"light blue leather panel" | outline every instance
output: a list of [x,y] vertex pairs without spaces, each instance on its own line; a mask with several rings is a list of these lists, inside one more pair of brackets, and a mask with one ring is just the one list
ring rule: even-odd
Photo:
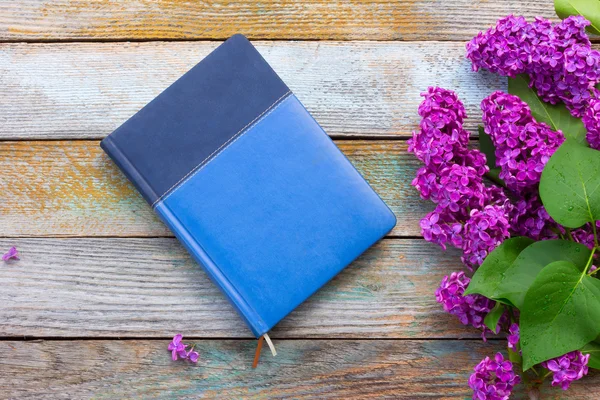
[[396,225],[394,215],[292,94],[158,204],[156,210],[222,289],[249,323],[258,338]]

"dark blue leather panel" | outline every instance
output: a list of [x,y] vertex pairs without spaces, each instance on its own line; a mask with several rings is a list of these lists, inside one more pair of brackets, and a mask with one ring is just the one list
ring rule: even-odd
[[256,336],[262,335],[395,226],[395,218],[393,214],[295,97],[291,95],[282,101],[246,132],[157,204],[155,209],[223,291],[247,322]]
[[100,144],[134,183],[148,202],[152,204],[227,142],[289,92],[287,87],[244,36],[236,35],[226,41],[104,140]]

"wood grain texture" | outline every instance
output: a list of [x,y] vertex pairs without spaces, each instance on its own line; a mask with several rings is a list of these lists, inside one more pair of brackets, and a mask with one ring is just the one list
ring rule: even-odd
[[[163,236],[171,234],[124,176],[101,149],[97,141],[25,141],[21,142],[0,142],[0,236]],[[434,207],[432,203],[420,200],[418,193],[410,184],[420,163],[412,154],[408,154],[406,142],[396,141],[351,141],[341,140],[336,143],[397,216],[398,222],[391,235],[414,236],[420,235],[419,219]]]
[[[443,399],[472,398],[467,383],[473,367],[483,358],[501,350],[504,343],[496,342],[467,341],[450,343],[446,341],[417,341],[287,340],[276,341],[278,356],[272,357],[264,351],[258,368],[254,370],[250,367],[256,342],[235,340],[201,341],[196,344],[201,356],[197,365],[172,361],[166,348],[169,341],[92,341],[75,341],[0,342],[0,397],[25,399],[86,398],[106,399],[127,398],[162,399],[233,398],[256,399],[274,398],[355,399],[382,398],[405,399]],[[540,399],[593,399],[600,389],[598,373],[594,371],[584,379],[573,383],[567,392],[544,385]],[[519,385],[511,399],[525,399],[524,388]]]
[[325,0],[296,1],[288,0],[279,1],[265,0],[247,2],[219,1],[142,0],[136,1],[92,0],[4,0],[0,6],[0,40],[76,40],[131,39],[135,40],[156,39],[222,39],[237,33],[243,33],[253,38],[274,39],[398,40],[466,40],[507,14],[512,13],[530,18],[539,15],[556,19],[551,1],[541,0],[515,1],[456,0],[451,2],[436,0],[385,1],[381,0],[332,2]]
[[[21,261],[0,264],[0,336],[77,337],[166,337],[180,330],[191,336],[209,338],[220,337],[251,338],[251,333],[220,292],[174,238],[133,239],[15,239],[0,239],[0,250],[15,245],[21,252]],[[383,239],[280,323],[271,333],[274,338],[475,338],[481,335],[477,330],[462,326],[456,318],[445,313],[435,299],[434,292],[443,276],[461,268],[459,253],[455,250],[444,252],[421,239]]]
[[[219,42],[152,42],[146,43],[5,44],[0,47],[0,139],[41,139],[102,138],[111,132],[210,52]],[[419,94],[429,86],[440,86],[457,91],[465,104],[469,115],[465,126],[474,133],[481,120],[480,101],[495,90],[506,89],[506,78],[486,73],[472,72],[462,43],[436,42],[405,43],[395,42],[277,42],[255,42],[258,49],[329,134],[335,137],[370,136],[408,137],[419,124],[417,109],[422,99]]]

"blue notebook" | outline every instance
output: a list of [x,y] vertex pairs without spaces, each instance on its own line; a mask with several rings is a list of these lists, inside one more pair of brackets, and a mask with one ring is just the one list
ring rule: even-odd
[[226,296],[245,321],[256,337],[260,337],[395,226],[394,215],[341,152],[295,96],[244,36],[236,35],[226,41],[100,143],[103,148]]

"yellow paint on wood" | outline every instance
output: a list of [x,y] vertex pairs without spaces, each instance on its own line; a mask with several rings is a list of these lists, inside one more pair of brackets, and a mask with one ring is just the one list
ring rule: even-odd
[[394,0],[340,1],[318,0],[301,1],[289,0],[264,0],[244,2],[220,1],[139,0],[135,1],[95,0],[58,0],[41,2],[37,0],[5,0],[0,7],[0,39],[22,40],[35,39],[222,39],[237,33],[243,33],[252,38],[278,39],[387,40],[466,40],[510,12],[531,18],[537,15],[554,17],[553,3],[545,0],[516,1],[458,0],[450,2],[439,0]]
[[[0,236],[159,236],[170,235],[169,231],[159,220],[130,183],[100,148],[98,141],[23,141],[19,142],[0,142],[0,190],[2,197],[0,204]],[[335,142],[398,216],[398,223],[392,234],[413,236],[420,234],[418,220],[433,206],[429,203],[420,200],[416,190],[409,185],[419,165],[418,161],[406,151],[406,143],[402,141],[342,141]]]

